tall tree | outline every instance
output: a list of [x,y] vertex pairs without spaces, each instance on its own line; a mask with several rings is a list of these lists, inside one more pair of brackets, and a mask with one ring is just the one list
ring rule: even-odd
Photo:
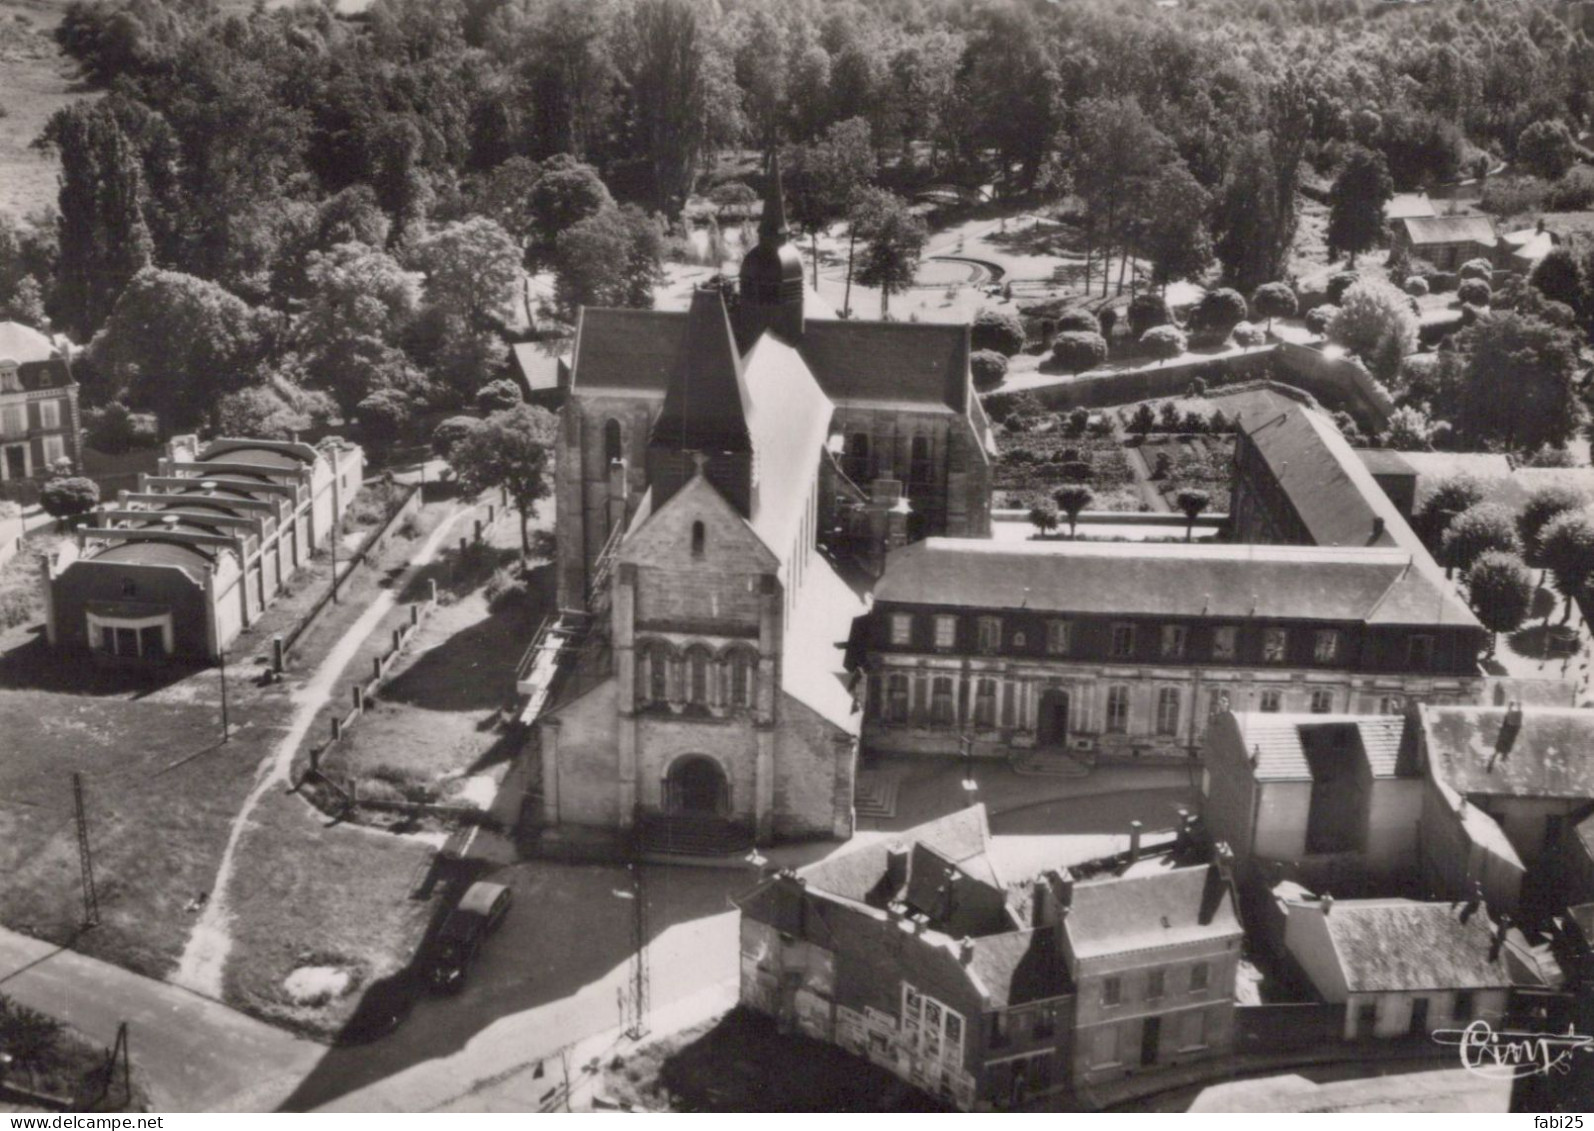
[[1356,255],[1376,245],[1383,231],[1385,206],[1393,194],[1393,185],[1383,156],[1357,144],[1348,150],[1339,173],[1330,189],[1330,211],[1327,240],[1330,259],[1346,252],[1350,266],[1354,266]]
[[1171,153],[1171,144],[1151,122],[1134,98],[1093,99],[1079,108],[1074,159],[1071,163],[1075,190],[1085,202],[1091,242],[1102,248],[1104,261],[1102,295],[1106,295],[1111,275],[1105,264],[1115,247],[1124,258],[1147,215],[1151,187]]
[[1151,283],[1165,288],[1169,282],[1179,279],[1199,279],[1211,264],[1213,252],[1208,215],[1212,202],[1211,197],[1190,172],[1182,160],[1176,160],[1159,171],[1149,187],[1146,218],[1140,231],[1140,248],[1152,265]]
[[783,161],[782,175],[789,218],[796,229],[810,238],[814,285],[817,289],[819,263],[818,236],[846,217],[853,201],[875,175],[876,163],[868,122],[860,117],[833,124],[821,139],[812,144],[792,147]]
[[1464,434],[1475,441],[1496,439],[1513,449],[1564,444],[1578,429],[1584,414],[1575,389],[1580,367],[1576,334],[1539,319],[1509,311],[1499,311],[1465,331],[1462,346],[1467,355],[1464,394],[1457,422]]
[[912,284],[928,233],[923,220],[911,211],[906,201],[890,193],[877,193],[865,204],[866,212],[858,218],[859,235],[866,241],[866,248],[858,264],[857,277],[861,285],[878,287],[881,292],[881,317],[888,317],[890,295],[903,291]]
[[1215,248],[1229,282],[1244,293],[1280,276],[1282,261],[1279,251],[1287,221],[1280,215],[1272,172],[1274,158],[1270,139],[1265,133],[1242,139],[1234,155],[1214,210]]
[[557,418],[543,408],[523,403],[515,408],[494,413],[455,442],[448,457],[464,489],[472,493],[501,488],[509,494],[521,517],[520,529],[523,555],[530,553],[528,523],[535,515],[537,502],[551,494],[553,477],[548,458],[557,437]]
[[426,275],[426,302],[463,317],[478,326],[486,326],[498,320],[520,281],[522,255],[519,247],[497,222],[480,215],[439,227],[416,242],[411,249],[411,262]]

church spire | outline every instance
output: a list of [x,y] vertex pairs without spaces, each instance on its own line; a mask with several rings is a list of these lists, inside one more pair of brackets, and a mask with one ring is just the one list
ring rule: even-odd
[[786,243],[788,235],[778,148],[772,148],[767,163],[767,180],[759,230],[761,244],[776,246]]

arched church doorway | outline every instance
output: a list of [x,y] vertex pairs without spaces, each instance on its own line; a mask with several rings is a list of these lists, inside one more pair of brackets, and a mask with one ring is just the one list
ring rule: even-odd
[[729,787],[724,772],[714,759],[700,755],[689,755],[678,759],[671,765],[665,780],[665,811],[675,814],[702,816],[724,815],[728,807]]
[[1068,691],[1060,689],[1049,689],[1042,694],[1038,707],[1038,743],[1042,745],[1061,745],[1067,742],[1069,732],[1071,699]]

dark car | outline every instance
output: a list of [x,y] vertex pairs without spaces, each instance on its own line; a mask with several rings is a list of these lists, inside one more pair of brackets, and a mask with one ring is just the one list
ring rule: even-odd
[[511,904],[511,890],[503,885],[486,882],[477,882],[472,884],[445,920],[437,935],[430,967],[431,983],[436,990],[456,992],[463,987],[468,968],[483,941],[502,922]]

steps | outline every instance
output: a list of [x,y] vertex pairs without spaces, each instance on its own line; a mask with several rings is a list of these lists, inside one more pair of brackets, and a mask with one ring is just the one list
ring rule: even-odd
[[675,814],[640,814],[634,832],[634,842],[637,852],[647,854],[697,856],[702,857],[738,855],[750,850],[754,843],[753,831],[746,826],[718,817]]

